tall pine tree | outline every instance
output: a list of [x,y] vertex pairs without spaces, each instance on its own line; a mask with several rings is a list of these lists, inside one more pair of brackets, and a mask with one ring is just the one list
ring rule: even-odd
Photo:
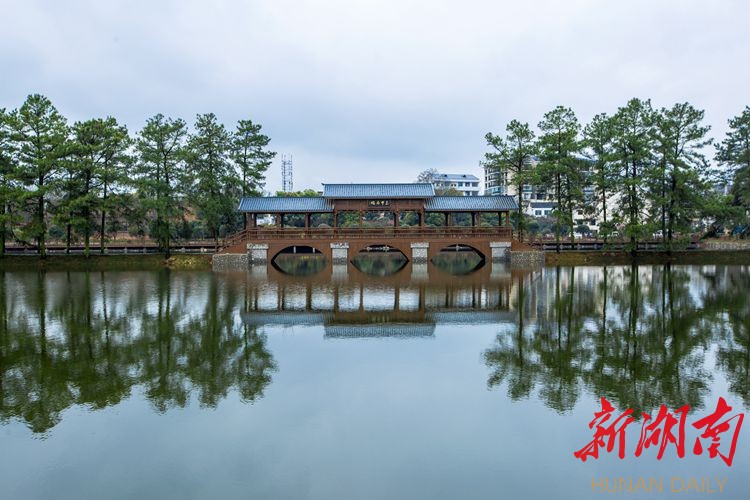
[[29,95],[20,108],[12,114],[11,122],[13,130],[12,136],[18,152],[18,161],[15,171],[15,177],[24,188],[19,199],[31,216],[31,220],[25,229],[25,234],[36,240],[39,254],[42,258],[46,258],[47,212],[50,195],[58,186],[65,159],[69,153],[68,130],[65,118],[59,113],[48,98],[38,94]]
[[184,159],[184,143],[188,128],[183,120],[167,118],[159,114],[149,119],[139,134],[136,143],[137,160],[135,170],[136,176],[133,182],[138,191],[138,196],[144,209],[154,217],[150,236],[156,239],[161,250],[169,257],[174,223],[182,217],[185,196],[186,178]]
[[750,106],[747,106],[740,115],[732,118],[728,121],[729,129],[724,139],[717,147],[716,160],[727,169],[727,176],[731,186],[731,192],[733,196],[733,202],[737,205],[744,207],[745,211],[750,211]]
[[654,185],[652,213],[657,216],[660,222],[662,237],[666,244],[667,251],[672,251],[675,232],[689,233],[693,220],[700,215],[702,203],[709,188],[703,183],[702,173],[708,171],[708,163],[702,151],[712,142],[707,137],[710,127],[702,124],[704,112],[695,108],[688,103],[679,103],[668,109],[661,109],[655,116],[654,136],[657,155],[655,166],[656,170],[652,180]]
[[617,214],[621,221],[625,235],[628,239],[631,252],[636,254],[638,242],[651,233],[652,226],[647,217],[650,204],[650,177],[653,173],[654,153],[654,141],[653,137],[654,115],[650,100],[641,100],[634,97],[612,117],[613,133],[612,159],[618,181]]
[[13,206],[18,194],[16,189],[16,185],[13,178],[14,170],[14,148],[11,139],[11,118],[9,113],[4,109],[0,108],[0,257],[5,256],[7,238],[12,232],[12,225],[14,221],[14,217]]
[[486,143],[494,150],[485,154],[485,165],[496,172],[504,181],[505,185],[513,184],[517,191],[518,205],[516,217],[516,224],[519,240],[523,241],[523,188],[532,181],[532,165],[537,149],[534,132],[530,128],[528,123],[522,123],[513,119],[506,127],[506,136],[502,137],[491,133],[485,135]]
[[615,227],[609,207],[611,203],[611,198],[616,189],[617,182],[611,160],[612,154],[613,129],[610,117],[605,114],[597,114],[583,130],[584,144],[590,154],[591,166],[589,179],[593,189],[593,195],[589,201],[589,212],[600,219],[598,235],[606,244]]
[[575,229],[574,211],[583,205],[583,190],[585,178],[585,163],[578,157],[582,146],[578,136],[581,127],[572,109],[560,106],[545,114],[543,120],[538,124],[542,134],[539,139],[540,162],[537,169],[540,182],[554,192],[557,203],[555,211],[556,217],[556,251],[560,252],[560,229],[567,226],[572,243]]
[[213,113],[197,115],[194,132],[188,140],[186,157],[190,171],[193,177],[191,192],[192,205],[196,208],[216,246],[218,246],[220,226],[233,217],[236,206],[236,197],[232,192],[240,181],[229,160],[230,146],[230,137],[223,124],[218,123],[216,117]]
[[[231,157],[240,174],[241,182],[241,196],[260,195],[264,184],[265,173],[270,166],[276,153],[267,149],[271,138],[261,133],[262,126],[254,123],[250,120],[240,120],[231,140]],[[246,228],[247,220],[243,218],[243,228]]]
[[242,184],[242,196],[260,195],[264,184],[265,174],[277,153],[267,149],[271,138],[261,133],[262,126],[254,123],[250,120],[240,120],[231,139],[231,158],[239,170]]
[[76,123],[73,128],[75,160],[73,166],[74,178],[73,187],[75,195],[70,202],[70,209],[73,224],[84,237],[85,255],[90,255],[90,237],[98,227],[100,241],[100,252],[103,253],[106,230],[106,217],[114,208],[113,191],[125,181],[125,169],[129,161],[127,152],[130,142],[126,127],[119,125],[113,117],[103,119],[94,119]]

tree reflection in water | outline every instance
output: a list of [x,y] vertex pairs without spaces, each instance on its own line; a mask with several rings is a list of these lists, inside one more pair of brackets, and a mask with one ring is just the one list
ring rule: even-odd
[[547,268],[536,276],[525,277],[513,304],[518,320],[513,331],[498,334],[494,345],[484,353],[485,362],[492,371],[487,382],[491,388],[505,384],[511,399],[528,398],[534,393],[549,407],[559,412],[571,411],[583,391],[610,399],[617,408],[632,408],[639,414],[665,404],[674,409],[687,403],[694,408],[704,407],[713,373],[711,351],[717,349],[717,364],[730,382],[730,389],[748,404],[750,353],[748,338],[750,305],[747,293],[750,277],[747,267],[678,267],[667,264],[663,266],[583,268]]
[[569,412],[584,394],[607,397],[616,407],[647,411],[659,406],[704,408],[714,376],[727,378],[729,390],[750,405],[750,268],[739,266],[669,266],[550,268],[526,273],[487,265],[470,275],[454,276],[409,265],[401,272],[376,279],[352,272],[347,279],[322,273],[302,279],[269,269],[267,279],[196,272],[62,273],[0,273],[0,421],[22,420],[34,433],[45,433],[60,421],[62,412],[75,404],[96,410],[118,404],[140,390],[158,413],[184,407],[192,400],[212,409],[233,392],[248,403],[261,398],[277,366],[261,331],[267,325],[302,324],[317,325],[328,338],[382,336],[434,337],[434,329],[484,324],[500,330],[484,355],[490,388],[504,387],[511,399],[538,398],[557,412]]
[[266,346],[266,338],[240,321],[238,312],[243,296],[243,282],[222,280],[208,273],[163,273],[0,273],[0,420],[23,420],[33,432],[44,433],[59,422],[61,413],[71,405],[83,405],[94,410],[114,405],[129,397],[134,386],[143,386],[146,397],[158,412],[186,406],[192,393],[196,394],[201,406],[214,407],[234,389],[245,402],[261,398],[276,364]]

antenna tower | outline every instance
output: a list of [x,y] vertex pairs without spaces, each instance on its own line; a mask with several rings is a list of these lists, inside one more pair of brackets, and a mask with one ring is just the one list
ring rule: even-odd
[[282,178],[282,191],[287,192],[293,192],[293,174],[292,155],[282,154],[281,162]]

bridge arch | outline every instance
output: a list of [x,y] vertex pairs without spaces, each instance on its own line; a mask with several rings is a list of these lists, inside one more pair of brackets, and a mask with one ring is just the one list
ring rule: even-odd
[[303,255],[307,254],[312,255],[321,255],[326,257],[326,253],[316,245],[308,243],[299,244],[295,243],[296,244],[282,245],[278,245],[276,248],[272,249],[272,255],[271,260],[275,260],[279,255],[286,254],[296,254]]
[[353,267],[358,271],[369,276],[384,277],[393,275],[404,269],[410,260],[408,255],[401,249],[391,244],[379,242],[367,242],[365,243],[359,243],[350,246],[349,260]]
[[349,260],[351,261],[354,257],[363,253],[368,253],[368,247],[372,252],[376,252],[380,251],[385,253],[385,248],[388,248],[388,252],[392,252],[396,251],[401,253],[407,260],[410,260],[410,254],[408,251],[408,243],[406,246],[400,245],[393,241],[389,242],[381,240],[382,241],[358,241],[354,240],[349,242]]
[[439,271],[453,275],[462,275],[471,273],[485,266],[488,259],[488,255],[474,245],[468,245],[464,243],[457,242],[446,245],[444,244],[440,245],[432,255],[430,261]]
[[273,255],[269,260],[272,267],[284,274],[295,276],[309,276],[320,273],[328,264],[330,260],[326,254],[314,246],[306,245],[289,245],[274,249]]
[[482,248],[481,245],[472,245],[460,242],[455,243],[451,242],[452,243],[443,243],[436,245],[436,251],[433,257],[442,253],[468,251],[473,251],[483,259],[485,260],[489,257],[488,253],[488,249]]

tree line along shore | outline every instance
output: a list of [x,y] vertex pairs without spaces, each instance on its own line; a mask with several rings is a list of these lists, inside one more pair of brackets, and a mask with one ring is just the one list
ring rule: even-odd
[[144,127],[134,136],[113,117],[91,119],[70,124],[45,96],[33,94],[16,110],[0,109],[0,255],[4,254],[8,241],[34,246],[43,258],[47,253],[46,244],[49,239],[62,240],[68,249],[74,242],[82,242],[87,256],[91,253],[92,239],[98,238],[98,251],[104,254],[107,237],[125,228],[131,236],[151,238],[168,257],[175,241],[209,237],[217,245],[221,235],[236,231],[243,223],[236,211],[236,202],[241,196],[260,195],[266,173],[275,154],[267,148],[270,140],[252,120],[240,120],[232,131],[227,129],[213,113],[198,114],[191,130],[184,120],[158,114],[148,119]]
[[521,239],[525,230],[539,232],[538,221],[523,216],[524,196],[532,186],[543,193],[554,205],[551,228],[558,246],[564,233],[573,241],[576,232],[575,213],[596,219],[598,223],[597,237],[605,242],[614,238],[628,242],[631,249],[637,249],[638,242],[658,237],[666,250],[670,251],[688,241],[691,236],[715,236],[731,233],[743,238],[750,233],[748,226],[748,211],[750,207],[750,106],[728,121],[728,130],[722,141],[709,137],[710,127],[704,123],[704,112],[686,102],[655,110],[650,101],[634,98],[611,114],[596,114],[588,124],[582,125],[571,108],[560,106],[544,114],[536,133],[528,123],[512,119],[503,134],[488,133],[485,137],[490,150],[484,157],[485,166],[497,172],[505,181],[506,189],[517,197],[519,206],[514,223]]
[[[5,255],[7,243],[31,246],[45,258],[48,240],[62,241],[66,248],[81,244],[87,257],[93,252],[105,253],[107,239],[125,229],[132,238],[150,238],[168,258],[172,247],[193,239],[212,239],[217,247],[221,238],[240,229],[244,222],[236,210],[238,198],[262,194],[266,172],[276,154],[269,149],[270,139],[253,120],[240,120],[231,131],[212,113],[198,114],[191,129],[184,120],[158,114],[148,119],[143,128],[133,135],[112,116],[70,123],[46,97],[33,93],[15,110],[0,109],[0,255]],[[626,241],[632,249],[657,234],[667,251],[681,248],[690,236],[714,236],[731,232],[743,238],[747,234],[750,203],[750,105],[730,120],[727,134],[720,142],[709,137],[710,127],[704,123],[704,112],[685,102],[656,110],[650,100],[632,99],[611,114],[596,114],[588,124],[581,124],[571,108],[560,106],[544,114],[536,132],[528,123],[512,119],[503,134],[488,133],[484,165],[504,178],[507,191],[518,198],[519,209],[513,221],[518,237],[541,230],[539,221],[522,214],[528,188],[541,189],[554,205],[549,228],[559,246],[564,236],[575,239],[575,212],[598,219],[597,239]],[[314,189],[285,195],[312,195]]]

